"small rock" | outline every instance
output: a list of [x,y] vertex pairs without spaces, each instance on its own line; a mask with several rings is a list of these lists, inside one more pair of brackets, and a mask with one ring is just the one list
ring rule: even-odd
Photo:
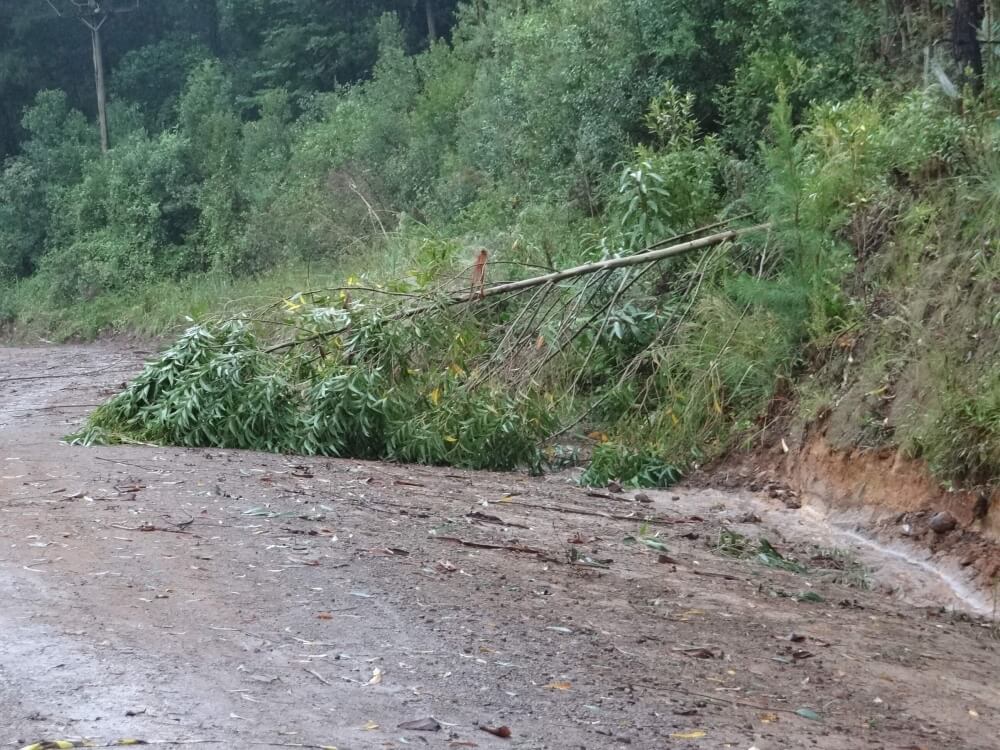
[[653,502],[651,498],[647,494],[643,493],[639,493],[634,496],[634,501],[648,504]]
[[610,481],[607,486],[607,490],[613,494],[618,494],[622,492],[622,486],[619,482],[615,481]]
[[407,730],[435,732],[441,730],[441,724],[431,716],[426,718],[410,721],[399,724],[398,728]]
[[945,534],[955,529],[958,524],[953,515],[946,511],[942,511],[937,513],[930,519],[929,524],[930,528],[937,534]]
[[801,508],[802,504],[799,498],[793,494],[789,494],[782,499],[785,506],[790,509],[796,510]]

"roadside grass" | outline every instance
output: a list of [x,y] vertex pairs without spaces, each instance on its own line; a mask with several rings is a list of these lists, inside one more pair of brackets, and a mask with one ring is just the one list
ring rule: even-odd
[[0,321],[7,320],[6,338],[16,342],[53,341],[57,342],[84,341],[117,336],[132,336],[144,339],[173,339],[195,321],[247,312],[302,291],[338,286],[366,265],[362,259],[351,258],[314,264],[300,263],[279,267],[255,277],[234,277],[222,271],[212,271],[178,280],[169,280],[114,294],[102,294],[91,299],[75,301],[65,306],[54,306],[39,286],[30,280],[13,287],[0,287]]

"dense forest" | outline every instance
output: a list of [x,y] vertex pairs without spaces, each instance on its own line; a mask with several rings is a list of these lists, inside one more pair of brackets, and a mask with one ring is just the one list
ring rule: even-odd
[[[232,446],[497,468],[554,465],[590,458],[588,480],[662,485],[727,451],[802,432],[821,420],[834,444],[893,448],[926,461],[943,483],[985,485],[1000,476],[1000,252],[1000,138],[995,9],[982,0],[371,0],[0,0],[0,318],[11,336],[90,337],[122,331],[161,337],[198,322],[124,392],[98,411],[82,438]],[[485,287],[721,233],[733,232],[689,252],[466,301],[474,256],[486,248]]]

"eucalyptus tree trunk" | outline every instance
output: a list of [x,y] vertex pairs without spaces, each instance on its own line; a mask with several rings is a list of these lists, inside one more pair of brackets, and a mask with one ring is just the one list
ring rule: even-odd
[[91,31],[96,90],[98,121],[102,153],[107,153],[109,149],[109,137],[108,132],[106,88],[104,70],[102,41],[100,31],[107,17],[106,16],[98,22],[82,19],[84,23]]
[[429,41],[432,42],[436,40],[438,35],[433,4],[433,0],[425,0],[425,8],[427,25],[428,37]]
[[968,82],[977,94],[982,90],[983,66],[982,52],[978,34],[984,18],[984,0],[955,0],[952,18],[952,53],[960,71],[959,79],[963,85]]

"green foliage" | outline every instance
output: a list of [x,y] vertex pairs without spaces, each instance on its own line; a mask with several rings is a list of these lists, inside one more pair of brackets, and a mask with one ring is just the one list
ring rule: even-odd
[[12,160],[0,174],[0,281],[28,276],[34,271],[40,247],[44,241],[48,217],[44,204],[44,189],[37,170],[25,160]]
[[0,279],[28,276],[37,269],[53,228],[53,217],[65,195],[82,177],[87,166],[92,164],[97,154],[96,138],[82,115],[69,107],[65,93],[58,91],[42,91],[36,97],[34,104],[25,111],[22,122],[28,136],[22,145],[22,155],[7,162],[0,174]]
[[799,563],[784,556],[778,551],[768,539],[761,537],[755,541],[737,532],[725,528],[720,531],[716,546],[717,551],[726,556],[745,559],[753,559],[768,567],[776,568],[802,574],[807,572],[807,568]]
[[154,140],[139,136],[119,145],[107,158],[97,161],[88,171],[84,179],[63,195],[51,231],[50,243],[54,248],[41,260],[40,273],[47,280],[51,294],[58,299],[71,299],[115,291],[150,282],[160,275],[175,276],[203,267],[186,243],[197,224],[196,196],[191,184],[193,171],[186,158],[186,143],[175,134],[165,134]]
[[613,481],[617,481],[626,487],[668,487],[680,480],[684,469],[670,463],[655,451],[647,449],[635,449],[614,443],[604,443],[596,446],[590,464],[580,479],[582,484],[593,486],[604,486]]
[[777,88],[785,91],[795,111],[803,112],[810,103],[846,99],[865,83],[875,65],[859,65],[858,61],[871,57],[876,38],[876,16],[866,4],[825,0],[802,0],[761,3],[754,0],[733,0],[728,2],[725,17],[715,28],[721,42],[740,46],[736,68],[730,80],[723,85],[719,102],[726,140],[737,149],[750,153],[767,124]]
[[97,153],[97,137],[81,113],[71,108],[64,91],[39,91],[31,107],[27,108],[22,119],[22,125],[28,136],[21,146],[22,158],[37,169],[42,180],[49,190],[56,190],[72,185],[82,176],[85,165],[92,162]]
[[203,61],[210,57],[210,50],[197,40],[177,34],[171,34],[165,38],[127,52],[114,66],[109,87],[114,98],[134,103],[142,114],[146,126],[154,133],[172,127],[181,93],[190,74]]
[[[8,274],[29,275],[46,251],[70,252],[104,280],[75,284],[76,297],[127,285],[145,275],[217,267],[236,274],[257,274],[279,263],[337,257],[363,246],[381,245],[400,211],[443,226],[501,229],[516,223],[529,202],[562,210],[567,195],[573,209],[595,216],[611,203],[607,218],[616,236],[609,246],[631,249],[706,221],[721,205],[719,172],[725,160],[716,136],[698,137],[699,125],[718,122],[718,90],[760,50],[770,50],[776,37],[801,60],[848,60],[864,30],[847,0],[837,0],[830,14],[843,38],[830,50],[803,19],[810,9],[805,1],[758,8],[741,0],[717,0],[696,6],[671,0],[558,0],[539,4],[495,3],[459,11],[450,43],[439,42],[414,56],[414,44],[429,32],[425,14],[413,4],[265,0],[250,5],[228,2],[163,11],[164,36],[150,40],[129,26],[124,56],[111,64],[114,146],[129,150],[146,129],[153,144],[175,129],[181,140],[171,172],[185,175],[183,224],[149,231],[169,236],[182,261],[162,268],[133,225],[109,224],[102,236],[88,240],[66,235],[65,215],[77,211],[70,201],[48,205],[50,220],[12,229],[3,262]],[[25,118],[23,153],[47,197],[49,184],[63,190],[104,180],[100,164],[88,175],[97,138],[64,95],[46,91]],[[109,281],[119,265],[111,259],[137,251],[146,257],[119,284]],[[452,2],[430,8],[439,23],[451,19]],[[619,192],[614,191],[607,172],[623,160]],[[73,285],[63,286],[56,298],[73,300]],[[356,79],[371,74],[356,86],[338,88],[336,83]],[[137,176],[138,183],[156,181],[157,175]],[[162,172],[165,166],[154,158],[150,168]],[[28,172],[9,175],[22,183]],[[784,78],[771,76],[770,90]]]
[[[893,29],[878,27],[893,11],[855,0],[571,0],[414,3],[397,0],[222,0],[143,5],[108,38],[112,151],[98,154],[85,34],[54,33],[43,9],[0,8],[0,151],[16,154],[0,167],[0,320],[84,336],[130,327],[160,334],[185,315],[249,309],[257,302],[228,302],[236,295],[288,298],[278,317],[306,338],[335,326],[345,331],[313,359],[262,353],[269,332],[239,326],[194,328],[124,394],[96,414],[89,437],[243,447],[490,468],[539,467],[541,441],[574,409],[612,437],[596,449],[588,479],[665,486],[683,471],[753,438],[802,371],[828,359],[848,332],[860,334],[906,284],[923,280],[918,263],[953,252],[977,290],[1000,277],[995,220],[1000,197],[994,100],[952,102],[903,73],[888,76],[876,61],[895,56]],[[748,212],[773,224],[770,232],[699,256],[601,276],[577,298],[571,284],[548,291],[543,310],[520,316],[525,297],[492,301],[461,316],[381,317],[379,304],[349,290],[293,296],[296,290],[338,286],[356,270],[377,293],[420,294],[465,287],[474,249],[488,248],[490,282],[621,254]],[[958,386],[943,391],[939,416],[921,433],[920,449],[939,473],[967,483],[995,475],[991,380],[979,395]],[[936,38],[938,22],[915,11],[906,28],[922,41]],[[537,314],[519,347],[505,348],[507,331]],[[479,370],[501,355],[510,359],[484,376]]]
[[937,396],[937,404],[924,415],[913,438],[912,452],[926,460],[936,475],[957,485],[974,486],[993,482],[1000,474],[1000,373],[994,367],[971,387],[955,382],[954,376],[942,375],[942,380],[946,385]]
[[949,103],[943,96],[925,91],[914,91],[907,94],[891,113],[883,131],[883,139],[878,145],[884,155],[883,159],[891,164],[892,168],[904,173],[912,180],[919,181],[940,176],[961,163],[964,143],[969,132],[969,124],[956,114]]
[[718,172],[724,157],[715,138],[698,139],[698,127],[693,115],[694,99],[692,94],[684,95],[672,84],[667,83],[662,94],[654,99],[646,116],[646,124],[656,141],[656,148],[644,146],[636,150],[637,162],[622,169],[616,194],[610,204],[609,211],[623,239],[625,249],[635,251],[707,223],[719,208]]
[[525,465],[537,470],[541,465],[540,442],[552,427],[552,412],[544,398],[532,393],[517,395],[492,387],[470,390],[452,368],[444,376],[399,368],[399,357],[376,357],[369,336],[359,348],[318,367],[302,363],[297,355],[279,356],[266,353],[251,330],[241,323],[228,323],[215,327],[194,326],[112,400],[95,411],[85,428],[71,439],[86,444],[136,441],[191,446],[208,446],[453,465],[477,469],[511,470]]
[[186,446],[209,446],[280,451],[293,449],[292,435],[298,424],[295,389],[276,363],[257,349],[252,333],[241,325],[231,324],[216,330],[197,327],[191,329],[157,361],[149,364],[127,389],[98,410],[78,439],[87,443],[126,440],[130,439]]

